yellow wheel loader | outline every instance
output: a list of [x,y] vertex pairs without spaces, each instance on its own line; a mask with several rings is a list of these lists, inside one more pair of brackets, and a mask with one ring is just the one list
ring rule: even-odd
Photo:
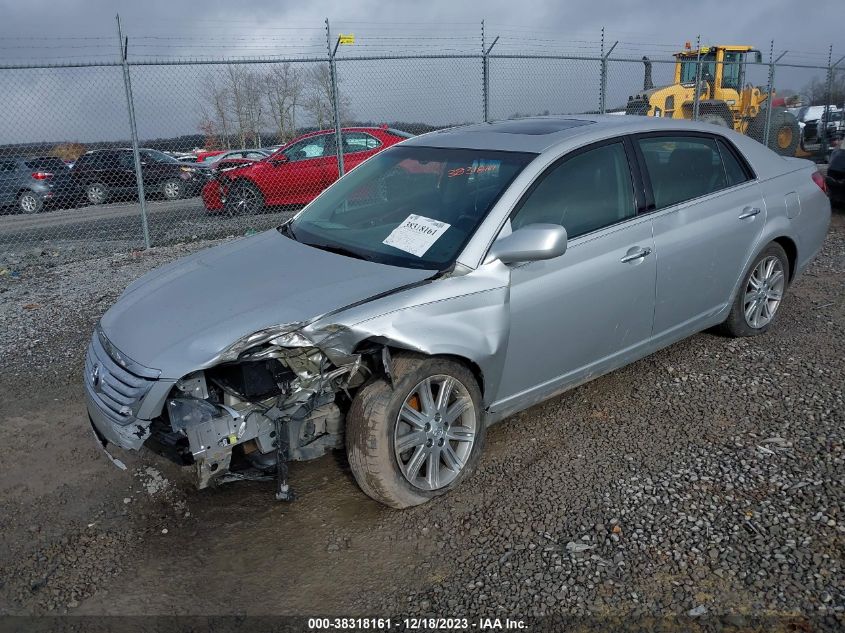
[[[694,118],[695,96],[698,91],[698,119],[717,125],[731,128],[764,143],[767,111],[775,97],[766,93],[765,89],[745,83],[747,62],[761,63],[761,52],[750,46],[713,46],[694,49],[687,43],[684,51],[676,53],[674,84],[662,87],[654,87],[651,77],[651,61],[644,56],[645,72],[643,91],[629,97],[625,110],[626,114],[687,119]],[[800,129],[796,118],[783,107],[773,106],[771,111],[768,146],[779,154],[787,156],[807,155],[800,147]]]

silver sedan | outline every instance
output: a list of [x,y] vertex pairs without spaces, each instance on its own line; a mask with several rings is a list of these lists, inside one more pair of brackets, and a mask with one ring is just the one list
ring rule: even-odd
[[103,317],[92,338],[85,369],[87,405],[97,442],[122,466],[115,449],[147,448],[195,470],[200,488],[236,479],[272,479],[279,499],[291,499],[287,462],[316,458],[333,449],[345,449],[354,476],[365,494],[396,508],[417,505],[446,492],[470,476],[479,459],[488,425],[707,328],[718,327],[730,336],[760,335],[774,325],[787,289],[820,249],[830,221],[830,206],[814,164],[779,156],[751,139],[710,125],[641,117],[580,117],[528,119],[468,126],[415,137],[372,157],[326,190],[294,218],[275,230],[221,245],[160,268],[131,284]]

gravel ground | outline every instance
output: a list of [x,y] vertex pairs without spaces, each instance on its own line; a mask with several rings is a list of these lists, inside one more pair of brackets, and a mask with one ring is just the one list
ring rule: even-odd
[[38,254],[16,264],[19,276],[0,275],[0,420],[8,450],[0,485],[0,613],[304,615],[565,616],[602,624],[613,618],[676,616],[683,622],[732,627],[764,621],[768,630],[841,630],[845,618],[845,450],[842,445],[845,422],[845,216],[839,212],[820,258],[790,290],[774,328],[763,337],[736,340],[703,333],[529,410],[491,429],[483,458],[473,480],[443,499],[400,513],[374,504],[357,490],[341,454],[293,466],[292,480],[300,498],[291,505],[272,502],[272,485],[246,482],[197,493],[177,468],[143,456],[118,473],[96,450],[87,429],[78,377],[83,352],[95,320],[129,281],[153,267],[208,244],[200,243],[75,262]]

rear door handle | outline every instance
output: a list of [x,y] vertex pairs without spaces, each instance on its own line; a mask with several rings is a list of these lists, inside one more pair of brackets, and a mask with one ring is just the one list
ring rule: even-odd
[[642,259],[651,254],[652,250],[650,247],[640,248],[642,247],[634,247],[634,248],[629,250],[629,252],[619,260],[623,263],[629,263],[637,261]]
[[762,211],[758,208],[754,207],[744,207],[742,214],[737,219],[745,219],[754,217]]

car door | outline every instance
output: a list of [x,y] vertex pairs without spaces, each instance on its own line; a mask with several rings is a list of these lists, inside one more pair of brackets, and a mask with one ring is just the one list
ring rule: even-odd
[[[167,158],[166,156],[157,152],[149,151],[140,151],[139,156],[145,189],[145,193],[158,192],[163,182],[167,180],[171,179],[175,176],[174,169],[171,163],[166,162]],[[134,180],[134,155],[128,152],[128,157],[133,166],[132,175]]]
[[679,336],[707,326],[730,301],[733,289],[744,268],[763,229],[767,212],[759,188],[750,169],[729,142],[704,134],[673,134],[640,135],[636,141],[650,198],[655,210],[653,217],[655,246],[658,253],[655,318],[655,335]]
[[511,216],[511,230],[534,223],[556,223],[564,225],[570,237],[566,254],[553,259],[517,265],[511,270],[510,295],[510,333],[497,410],[516,408],[624,362],[648,341],[652,331],[656,262],[650,217],[638,214],[643,202],[631,170],[632,148],[628,141],[616,140],[577,151],[550,167],[535,183]]
[[321,192],[330,182],[329,177],[333,167],[336,176],[337,164],[334,150],[333,133],[324,133],[302,139],[288,147],[282,153],[286,162],[270,161],[262,164],[262,188],[269,204],[300,204],[309,202]]

